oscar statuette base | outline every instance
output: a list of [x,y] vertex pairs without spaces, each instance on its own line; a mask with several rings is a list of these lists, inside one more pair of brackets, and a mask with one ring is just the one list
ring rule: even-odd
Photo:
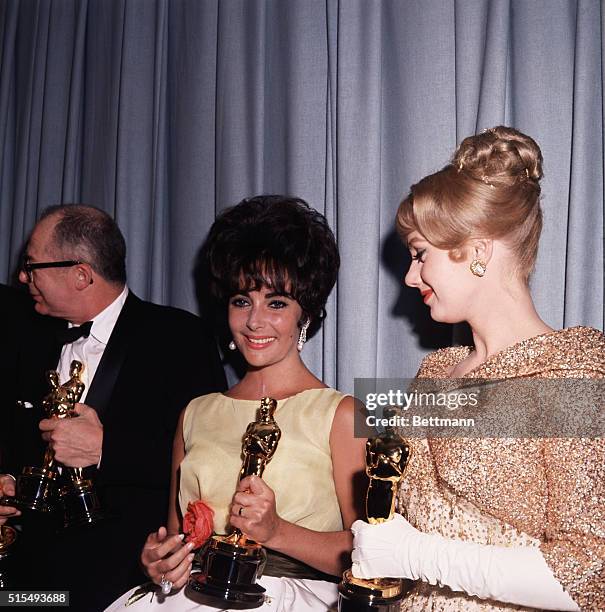
[[2,525],[0,528],[0,590],[7,590],[13,588],[13,573],[10,563],[11,550],[10,550],[16,539],[16,531],[12,528],[6,525]]
[[351,570],[346,570],[343,575],[343,579],[339,585],[338,612],[394,612],[399,611],[401,601],[408,589],[405,581],[394,578],[386,578],[364,579],[356,578],[352,575]]
[[0,498],[0,505],[11,506],[21,510],[32,510],[47,513],[53,511],[56,507],[57,472],[47,468],[25,467],[16,482],[16,491],[14,497],[4,496]]
[[246,539],[243,535],[234,543],[233,536],[214,536],[208,542],[203,552],[202,565],[202,571],[191,576],[189,586],[193,591],[200,593],[212,599],[234,604],[241,604],[241,607],[254,608],[261,606],[265,598],[265,589],[255,582],[261,576],[266,560],[266,553],[261,545]]
[[60,492],[60,499],[62,503],[64,512],[64,528],[82,527],[91,525],[106,518],[102,511],[100,501],[91,481],[85,479],[72,482],[62,488]]

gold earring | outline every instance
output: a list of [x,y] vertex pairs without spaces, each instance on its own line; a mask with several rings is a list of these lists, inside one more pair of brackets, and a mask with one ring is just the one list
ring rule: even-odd
[[473,274],[478,277],[482,277],[485,275],[487,267],[485,262],[478,259],[474,259],[470,265],[470,269]]

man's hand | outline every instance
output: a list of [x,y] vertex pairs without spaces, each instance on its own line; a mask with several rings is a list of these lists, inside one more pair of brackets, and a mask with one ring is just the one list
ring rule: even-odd
[[[0,496],[14,496],[15,492],[15,481],[12,476],[5,474],[0,474]],[[4,524],[9,517],[18,516],[22,513],[14,507],[0,505],[0,525]]]
[[68,467],[85,467],[98,464],[101,456],[103,437],[103,427],[95,410],[87,405],[78,403],[75,407],[75,412],[79,415],[73,418],[53,419],[43,419],[38,426],[43,433],[42,438],[49,443],[54,452],[57,461]]

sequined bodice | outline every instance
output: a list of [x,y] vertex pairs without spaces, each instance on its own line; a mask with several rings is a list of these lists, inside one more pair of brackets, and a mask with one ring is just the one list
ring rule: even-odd
[[[598,440],[558,439],[494,439],[440,438],[436,439],[411,439],[412,458],[400,487],[398,500],[400,511],[421,531],[479,543],[507,546],[539,546],[555,576],[582,607],[591,610],[605,606],[605,517],[602,507],[605,497],[605,441]],[[546,378],[605,377],[605,340],[603,334],[594,329],[578,327],[542,335],[522,342],[499,353],[465,376],[479,378],[541,377]],[[474,598],[443,588],[420,584],[402,606],[402,610],[509,610],[522,608]],[[458,363],[469,355],[469,347],[455,347],[431,353],[422,363],[417,377],[443,378]],[[570,529],[574,532],[573,544],[566,539]]]

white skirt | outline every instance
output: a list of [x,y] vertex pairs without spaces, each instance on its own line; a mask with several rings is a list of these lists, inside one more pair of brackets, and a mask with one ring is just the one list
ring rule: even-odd
[[[283,578],[268,576],[263,576],[257,582],[266,589],[265,602],[262,606],[253,609],[264,612],[325,612],[337,609],[337,585],[330,582],[306,579]],[[195,592],[188,598],[189,590],[184,588],[167,596],[162,595],[159,586],[155,591],[148,593],[142,598],[126,607],[127,601],[138,587],[130,590],[120,597],[107,608],[105,612],[136,612],[140,611],[161,612],[183,612],[194,611],[199,612],[219,610],[227,611],[231,609],[227,603],[216,606],[202,604],[193,599]]]

